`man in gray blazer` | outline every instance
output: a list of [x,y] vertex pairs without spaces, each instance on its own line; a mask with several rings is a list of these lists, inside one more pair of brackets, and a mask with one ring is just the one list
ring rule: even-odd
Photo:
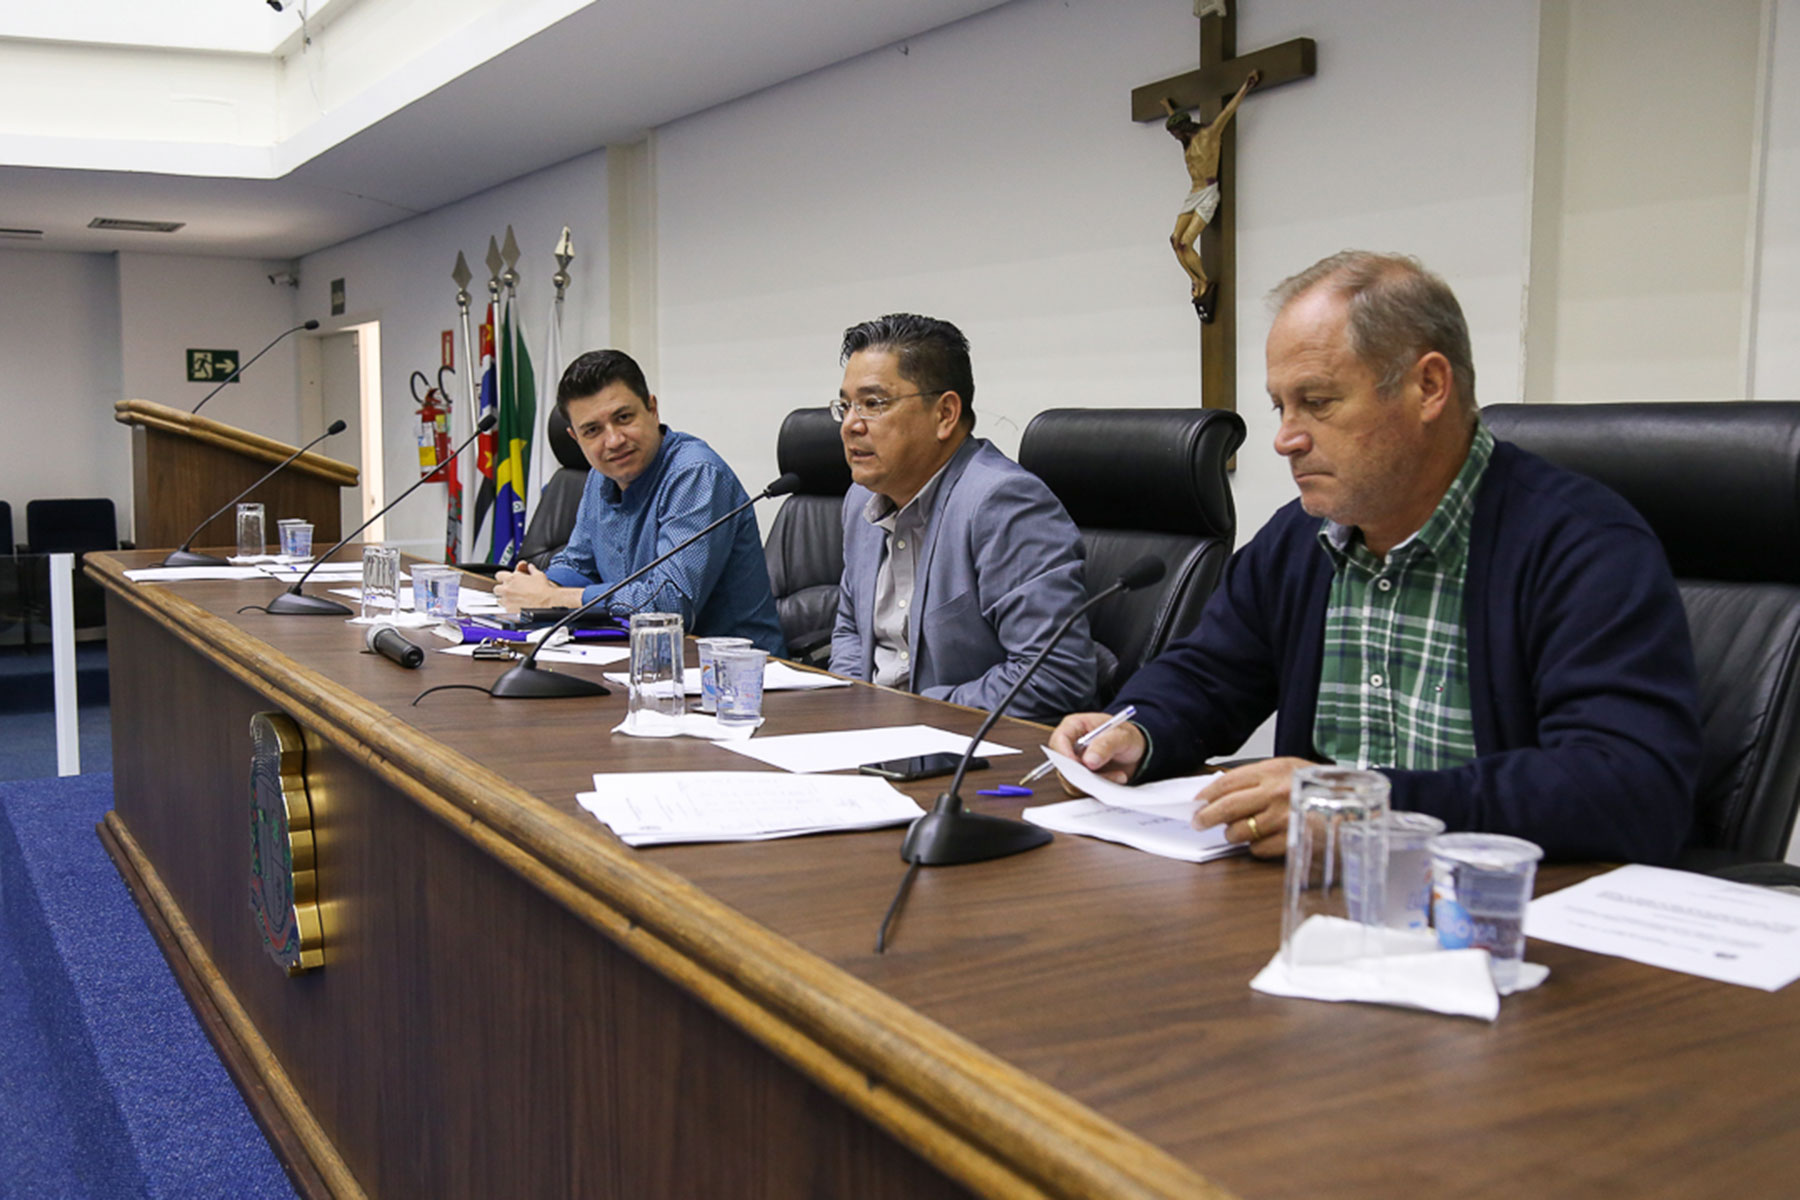
[[[966,337],[949,322],[898,313],[852,327],[845,334],[841,357],[846,372],[834,406],[853,479],[843,505],[844,563],[830,666],[837,673],[977,708],[990,708],[1002,699],[1061,622],[1086,599],[1082,546],[1076,527],[1046,485],[984,440],[973,437],[973,380]],[[1096,649],[1083,616],[1009,707],[1010,715],[1052,720],[1091,697],[1096,685]]]

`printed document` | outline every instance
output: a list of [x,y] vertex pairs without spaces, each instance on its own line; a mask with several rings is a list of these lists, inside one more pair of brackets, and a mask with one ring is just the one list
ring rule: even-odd
[[578,795],[579,802],[629,845],[762,840],[823,832],[869,829],[907,823],[923,815],[922,808],[883,779],[863,776],[799,776],[766,772],[646,772],[594,774],[595,791]]
[[1223,825],[1200,831],[1190,824],[1198,805],[1195,796],[1208,777],[1191,776],[1138,786],[1117,785],[1088,770],[1075,760],[1046,748],[1045,752],[1066,780],[1092,797],[1024,809],[1023,818],[1044,828],[1116,842],[1159,856],[1198,863],[1242,851],[1243,847],[1226,841]]
[[1775,992],[1800,976],[1800,896],[1693,873],[1641,865],[1628,865],[1532,901],[1524,918],[1527,936],[1735,984]]

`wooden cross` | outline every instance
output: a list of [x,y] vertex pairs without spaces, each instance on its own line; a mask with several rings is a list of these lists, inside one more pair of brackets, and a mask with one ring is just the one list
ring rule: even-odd
[[[1235,51],[1235,14],[1214,2],[1200,18],[1200,69],[1136,88],[1131,95],[1132,119],[1139,122],[1165,119],[1164,97],[1182,109],[1198,109],[1199,120],[1210,123],[1253,70],[1261,75],[1253,93],[1315,75],[1316,48],[1313,39],[1298,38],[1238,58]],[[1199,249],[1209,277],[1219,281],[1213,321],[1201,325],[1202,406],[1236,411],[1235,122],[1223,131],[1219,174],[1220,206],[1200,237]],[[1170,264],[1172,292],[1180,275],[1175,265]]]

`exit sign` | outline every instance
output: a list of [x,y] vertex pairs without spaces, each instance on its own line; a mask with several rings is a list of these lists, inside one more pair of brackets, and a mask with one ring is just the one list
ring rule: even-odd
[[224,349],[191,349],[186,350],[187,378],[188,382],[220,382],[239,370],[239,355],[236,350]]

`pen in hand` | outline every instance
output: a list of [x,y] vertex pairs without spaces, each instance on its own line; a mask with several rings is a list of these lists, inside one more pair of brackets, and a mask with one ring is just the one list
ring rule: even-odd
[[[1129,705],[1078,739],[1074,745],[1077,750],[1084,749],[1101,735],[1121,724],[1134,718],[1137,711],[1134,705]],[[1043,778],[1054,769],[1054,762],[1047,760],[1021,779],[1020,786],[1029,785]]]

